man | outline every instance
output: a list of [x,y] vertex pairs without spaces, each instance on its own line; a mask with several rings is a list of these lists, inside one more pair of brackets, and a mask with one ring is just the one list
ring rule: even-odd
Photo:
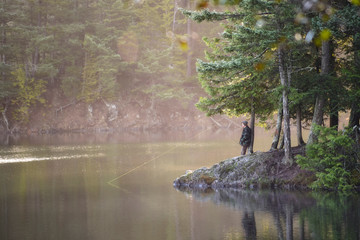
[[248,127],[248,123],[247,121],[243,121],[242,124],[243,130],[242,135],[240,139],[239,144],[242,146],[241,155],[245,155],[247,150],[251,143],[251,128]]

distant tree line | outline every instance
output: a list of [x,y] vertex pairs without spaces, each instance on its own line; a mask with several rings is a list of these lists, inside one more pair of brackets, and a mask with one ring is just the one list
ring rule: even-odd
[[12,123],[17,122],[26,125],[33,109],[37,107],[51,108],[51,100],[56,94],[69,103],[81,101],[91,104],[99,100],[112,101],[127,93],[130,97],[138,92],[150,96],[153,106],[157,99],[166,99],[170,98],[189,99],[191,93],[182,86],[193,81],[191,68],[195,69],[194,64],[187,64],[201,49],[197,49],[193,35],[195,30],[184,16],[178,11],[179,7],[192,6],[193,2],[182,0],[165,0],[161,1],[149,0],[144,1],[114,0],[66,0],[62,1],[46,0],[0,0],[0,101],[1,123],[7,131],[11,130]]

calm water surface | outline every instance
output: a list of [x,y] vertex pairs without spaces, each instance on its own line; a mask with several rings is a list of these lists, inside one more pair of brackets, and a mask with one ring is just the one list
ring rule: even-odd
[[[204,131],[161,133],[126,133],[89,135],[83,134],[37,136],[17,138],[4,138],[0,147],[0,239],[107,239],[141,240],[184,239],[315,239],[360,239],[360,196],[343,197],[333,194],[317,193],[258,191],[224,191],[190,192],[175,190],[172,185],[173,180],[187,170],[211,165],[225,159],[239,155],[240,148],[237,142],[242,130],[228,131]],[[257,142],[254,149],[264,151],[270,146],[270,133],[257,131]]]

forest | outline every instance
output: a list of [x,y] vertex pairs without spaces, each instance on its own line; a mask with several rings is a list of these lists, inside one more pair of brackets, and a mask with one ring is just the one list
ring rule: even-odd
[[202,28],[191,23],[179,10],[182,7],[194,8],[194,2],[177,0],[173,1],[166,0],[162,1],[148,0],[144,1],[110,0],[67,0],[63,1],[49,0],[1,0],[0,5],[0,73],[0,97],[1,127],[2,131],[11,133],[18,132],[60,129],[65,130],[69,129],[135,127],[147,125],[143,128],[164,127],[170,120],[183,119],[175,123],[184,125],[189,117],[186,112],[191,110],[196,111],[195,104],[201,91],[195,75],[195,58],[203,54],[204,45],[200,36],[204,31],[212,36],[217,27]]
[[[277,147],[279,136],[282,130],[288,147],[290,119],[294,119],[297,125],[298,144],[303,144],[301,122],[323,125],[324,117],[329,120],[330,127],[338,126],[339,112],[350,112],[348,127],[359,125],[360,111],[359,101],[360,31],[359,1],[289,1],[169,1],[71,0],[63,1],[45,0],[31,1],[21,0],[9,1],[3,0],[0,4],[1,17],[0,66],[0,94],[1,128],[8,133],[36,126],[40,128],[82,128],[98,125],[104,122],[106,126],[132,126],[129,122],[141,119],[153,123],[147,127],[164,127],[164,123],[183,118],[185,122],[199,114],[193,105],[206,112],[209,116],[221,114],[232,116],[250,114],[252,127],[256,119],[263,122],[279,112],[273,149]],[[86,119],[87,125],[60,125],[67,120],[75,123]],[[170,112],[168,117],[161,116],[160,112]],[[209,95],[203,94],[198,82]],[[314,136],[311,132],[309,142],[313,142]],[[112,124],[121,118],[125,121]],[[79,118],[70,119],[77,114]]]

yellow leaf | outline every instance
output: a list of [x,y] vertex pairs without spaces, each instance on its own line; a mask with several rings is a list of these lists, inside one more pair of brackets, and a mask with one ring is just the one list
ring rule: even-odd
[[213,0],[213,4],[216,6],[219,5],[220,1],[218,0]]
[[287,38],[283,36],[279,38],[279,44],[284,43],[287,41]]
[[325,22],[329,21],[330,20],[330,16],[327,14],[323,14],[322,16],[322,20]]
[[264,59],[267,60],[271,59],[273,57],[273,53],[271,51],[267,51],[264,55]]
[[197,10],[206,8],[207,6],[208,8],[208,1],[204,0],[201,0],[197,2],[196,7]]
[[351,0],[351,3],[357,6],[360,6],[360,0]]
[[264,70],[265,66],[266,65],[262,62],[260,62],[255,65],[255,69],[256,71],[260,71]]
[[329,29],[325,29],[321,31],[320,35],[320,39],[323,41],[328,41],[330,39],[331,35],[331,33]]
[[322,43],[321,37],[316,37],[314,40],[314,44],[318,47],[319,47],[323,44]]
[[178,40],[181,50],[186,52],[187,51],[189,50],[188,42],[187,42],[186,38],[179,38]]

